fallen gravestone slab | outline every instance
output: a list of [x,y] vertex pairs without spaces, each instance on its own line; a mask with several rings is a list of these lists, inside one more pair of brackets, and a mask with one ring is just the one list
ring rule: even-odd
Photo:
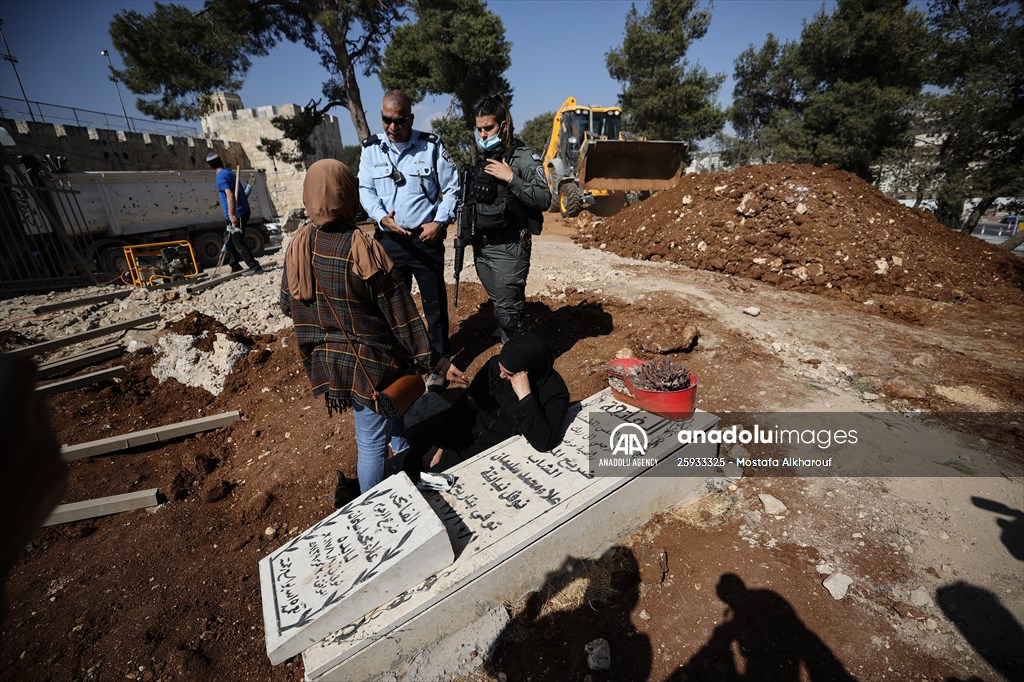
[[34,315],[40,315],[44,313],[74,308],[99,303],[104,303],[128,297],[132,293],[130,289],[124,289],[119,291],[98,295],[42,305],[35,307],[32,311]]
[[405,473],[389,477],[260,561],[260,576],[267,650],[270,660],[276,664],[300,653],[332,632],[423,582],[452,563],[454,555],[445,526]]
[[167,425],[73,445],[63,445],[61,450],[62,458],[66,461],[121,451],[142,445],[168,440],[182,436],[216,429],[241,419],[241,412],[233,411]]
[[[306,680],[370,679],[382,672],[406,667],[410,658],[432,646],[444,634],[466,627],[485,609],[520,598],[527,591],[542,586],[545,574],[558,570],[567,561],[598,555],[659,512],[694,496],[715,473],[713,464],[699,469],[677,466],[680,454],[697,459],[715,457],[718,446],[708,443],[681,446],[676,437],[680,429],[705,432],[717,423],[717,417],[698,410],[689,422],[672,422],[621,403],[607,389],[587,399],[570,413],[563,443],[549,452],[537,452],[521,437],[510,439],[449,470],[458,480],[450,492],[422,492],[445,525],[458,558],[450,566],[361,616],[350,611],[348,620],[319,643],[306,649],[303,656]],[[616,430],[627,421],[631,428],[643,430],[644,456],[632,457],[619,450]],[[630,465],[611,475],[591,468],[607,458],[629,461]]]
[[124,365],[100,370],[60,381],[37,385],[36,392],[41,395],[53,395],[73,390],[102,381],[122,377],[128,372]]
[[37,380],[60,374],[118,357],[123,353],[122,346],[115,344],[111,344],[92,349],[57,361],[41,364],[37,367]]

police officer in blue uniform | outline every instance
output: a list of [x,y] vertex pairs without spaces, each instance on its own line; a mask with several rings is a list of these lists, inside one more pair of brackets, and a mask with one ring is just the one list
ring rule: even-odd
[[449,355],[449,325],[446,290],[443,273],[444,259],[444,241],[448,225],[453,222],[460,181],[456,167],[437,135],[414,130],[411,103],[407,95],[399,90],[390,90],[384,95],[381,113],[385,133],[364,139],[358,175],[360,202],[369,216],[377,225],[376,236],[394,261],[395,270],[409,289],[414,276],[420,290],[431,345],[441,355]]

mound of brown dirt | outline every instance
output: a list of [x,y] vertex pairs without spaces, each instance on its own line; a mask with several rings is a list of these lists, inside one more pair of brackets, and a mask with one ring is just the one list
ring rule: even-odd
[[583,246],[599,246],[622,256],[653,261],[665,260],[701,269],[725,272],[779,286],[859,301],[881,295],[905,295],[945,302],[970,298],[997,303],[1024,303],[1024,266],[1017,257],[944,227],[929,213],[902,206],[856,176],[827,166],[820,168],[808,165],[766,165],[745,167],[732,172],[684,176],[677,187],[660,193],[607,219],[584,214],[577,219],[576,241]]
[[213,351],[214,341],[218,333],[227,335],[232,339],[251,346],[249,340],[237,331],[231,331],[223,324],[213,317],[197,311],[191,311],[183,318],[169,325],[166,331],[184,336],[191,336],[196,337],[196,348],[205,352]]
[[205,332],[212,334],[221,333],[226,334],[230,332],[225,325],[209,315],[196,311],[191,311],[181,319],[167,326],[167,331],[186,336],[200,336]]

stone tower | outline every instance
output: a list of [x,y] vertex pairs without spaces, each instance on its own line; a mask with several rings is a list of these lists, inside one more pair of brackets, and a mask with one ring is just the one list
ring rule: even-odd
[[[304,110],[296,104],[244,108],[238,94],[218,92],[211,95],[213,111],[201,119],[203,131],[206,137],[239,142],[253,168],[282,171],[289,165],[279,159],[273,159],[260,149],[262,138],[273,140],[283,139],[283,133],[271,123],[275,116],[292,116]],[[342,142],[337,117],[327,115],[312,136],[311,142],[314,148],[313,158],[306,158],[306,164],[321,158],[336,158],[341,154]],[[286,151],[294,146],[290,141],[284,141]]]
[[[239,159],[223,158],[227,166],[241,165],[265,170],[272,201],[279,214],[284,215],[291,209],[301,207],[301,192],[305,171],[279,159],[273,159],[260,149],[262,138],[273,140],[283,139],[283,133],[271,123],[275,116],[293,116],[304,109],[294,104],[245,108],[238,94],[218,92],[211,95],[212,111],[201,119],[204,137],[220,140],[238,142],[246,158]],[[306,165],[323,158],[341,158],[342,142],[337,117],[327,115],[310,138],[315,154],[305,159]],[[285,140],[285,150],[294,149],[294,143]]]

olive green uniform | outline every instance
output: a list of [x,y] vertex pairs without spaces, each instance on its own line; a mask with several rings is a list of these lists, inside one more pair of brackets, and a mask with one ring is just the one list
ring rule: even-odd
[[493,304],[503,343],[527,332],[524,317],[526,282],[529,270],[533,234],[540,234],[544,210],[548,208],[551,197],[540,158],[519,141],[514,141],[512,150],[504,155],[514,173],[510,183],[501,183],[501,190],[510,207],[503,219],[501,226],[478,230],[473,245],[476,271]]

